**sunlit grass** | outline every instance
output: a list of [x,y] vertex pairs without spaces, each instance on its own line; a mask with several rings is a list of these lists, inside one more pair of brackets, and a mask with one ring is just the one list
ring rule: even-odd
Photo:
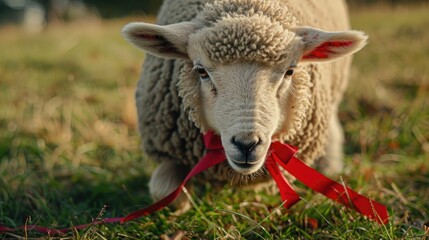
[[[0,224],[17,227],[27,223],[58,227],[66,227],[90,222],[98,216],[102,218],[122,216],[150,203],[146,185],[153,164],[140,153],[138,132],[135,128],[135,111],[132,93],[139,75],[143,53],[129,46],[121,37],[119,32],[126,19],[103,22],[83,22],[54,26],[39,34],[28,35],[16,28],[0,29]],[[189,196],[194,202],[194,208],[181,216],[174,216],[169,208],[125,224],[105,224],[66,234],[64,238],[91,239],[158,239],[162,235],[171,236],[184,233],[187,238],[272,239],[377,239],[428,238],[429,234],[424,225],[429,219],[429,125],[428,70],[429,38],[427,9],[397,10],[360,11],[352,14],[353,26],[370,34],[370,44],[356,55],[351,82],[340,113],[346,134],[346,167],[342,178],[354,189],[387,205],[391,216],[389,225],[381,226],[300,186],[303,200],[289,211],[282,208],[279,196],[270,190],[255,194],[250,191],[236,191],[227,187],[215,192],[209,182]],[[20,231],[14,235],[4,234],[0,237],[47,236],[39,233]]]

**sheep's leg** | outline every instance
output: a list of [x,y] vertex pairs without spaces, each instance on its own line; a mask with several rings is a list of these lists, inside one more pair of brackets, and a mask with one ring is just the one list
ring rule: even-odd
[[[149,189],[151,196],[154,201],[158,201],[164,198],[178,187],[183,181],[187,173],[186,169],[177,164],[172,161],[164,161],[156,168],[151,177],[149,183]],[[185,194],[182,191],[179,196],[171,205],[177,210],[176,213],[179,214],[184,212],[190,209],[190,204]]]
[[324,164],[324,172],[329,175],[338,174],[343,170],[343,152],[344,134],[340,123],[337,114],[334,114],[331,118],[329,125],[328,138],[326,149],[326,154],[323,160]]

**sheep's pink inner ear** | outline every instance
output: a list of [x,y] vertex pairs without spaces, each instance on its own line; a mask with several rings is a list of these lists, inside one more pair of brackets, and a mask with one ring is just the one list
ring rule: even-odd
[[311,51],[303,55],[302,59],[306,60],[317,59],[328,59],[336,55],[340,52],[342,52],[341,49],[352,47],[354,41],[348,40],[341,41],[337,40],[335,41],[328,41],[323,43],[315,48]]

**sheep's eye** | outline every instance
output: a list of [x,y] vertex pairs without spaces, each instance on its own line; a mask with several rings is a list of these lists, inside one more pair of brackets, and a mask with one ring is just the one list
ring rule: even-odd
[[210,78],[209,74],[208,73],[204,67],[199,65],[198,65],[194,67],[195,71],[198,73],[201,80],[209,80]]
[[294,71],[293,69],[288,69],[285,73],[285,77],[289,77],[293,75]]

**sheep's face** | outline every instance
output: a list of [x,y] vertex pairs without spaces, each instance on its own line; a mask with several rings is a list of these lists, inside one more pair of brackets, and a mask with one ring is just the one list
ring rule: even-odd
[[[201,30],[190,36],[187,52],[193,63],[193,70],[198,76],[200,82],[196,87],[201,100],[200,120],[206,124],[205,128],[212,129],[220,134],[227,158],[231,167],[241,174],[251,174],[260,169],[263,164],[273,137],[278,132],[282,130],[286,116],[286,106],[288,94],[291,85],[293,73],[302,55],[303,43],[293,32],[284,30],[279,26],[263,31],[257,28],[261,25],[253,26],[250,19],[236,21],[232,19],[223,21],[212,27]],[[265,37],[272,41],[263,41]]]
[[286,118],[287,100],[295,68],[302,53],[302,42],[298,39],[293,39],[293,35],[286,39],[288,45],[283,48],[283,56],[282,61],[268,63],[249,59],[249,51],[245,54],[237,53],[234,60],[230,55],[230,61],[221,62],[212,57],[211,52],[207,50],[207,32],[201,32],[191,37],[188,48],[188,54],[193,63],[193,70],[199,78],[198,90],[201,101],[201,120],[205,122],[205,128],[212,129],[220,134],[227,158],[231,167],[241,174],[251,174],[260,169],[263,164],[272,140],[277,132],[282,129]]
[[169,58],[180,58],[193,63],[193,69],[186,64],[184,69],[188,71],[181,79],[181,95],[192,119],[204,130],[213,129],[219,133],[230,165],[240,174],[250,174],[256,172],[263,164],[271,142],[279,131],[285,131],[289,118],[287,112],[288,100],[294,80],[293,70],[301,61],[329,61],[356,52],[365,45],[366,36],[360,32],[353,31],[339,32],[329,32],[307,27],[298,27],[285,29],[279,24],[271,23],[271,25],[255,24],[258,19],[241,18],[237,20],[227,18],[211,27],[205,27],[192,22],[186,22],[164,26],[142,23],[131,23],[124,27],[123,33],[130,42],[154,55]]
[[281,129],[286,118],[286,100],[291,84],[295,63],[288,63],[274,67],[258,63],[244,62],[237,62],[229,64],[214,66],[209,68],[197,57],[194,61],[194,69],[198,72],[201,84],[199,89],[201,98],[201,111],[209,129],[213,129],[220,134],[227,158],[230,166],[238,172],[244,174],[249,174],[258,170],[263,164],[273,137]]

